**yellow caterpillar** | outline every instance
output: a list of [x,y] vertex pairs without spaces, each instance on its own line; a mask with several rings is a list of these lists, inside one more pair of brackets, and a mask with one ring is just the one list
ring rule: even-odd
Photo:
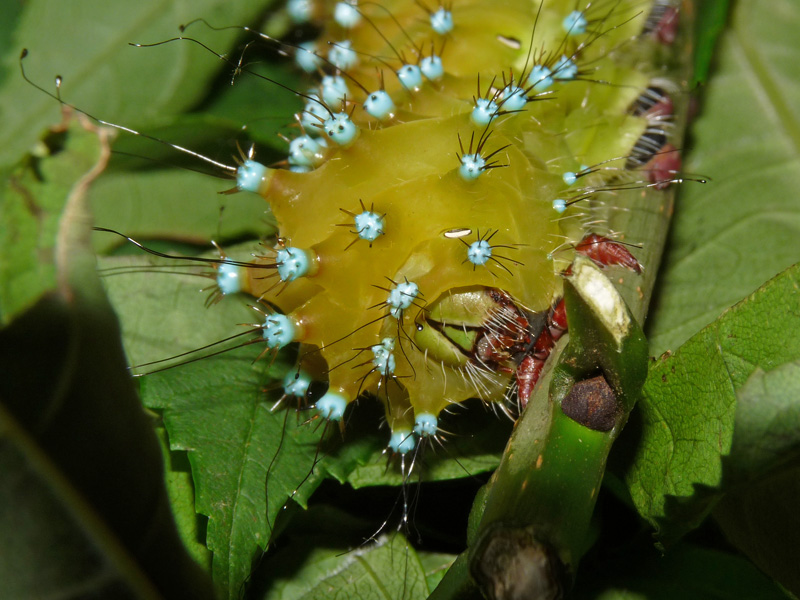
[[[651,80],[643,66],[658,43],[647,30],[651,2],[591,3],[577,11],[573,2],[509,3],[494,7],[491,28],[477,3],[457,2],[426,14],[415,2],[394,2],[382,5],[342,3],[316,6],[308,15],[328,24],[315,49],[298,49],[298,57],[331,72],[306,97],[302,135],[292,142],[288,169],[268,169],[249,158],[239,170],[239,187],[259,192],[268,202],[279,227],[279,242],[257,268],[241,267],[239,287],[269,306],[262,330],[268,347],[277,349],[291,342],[302,343],[296,377],[327,381],[329,391],[315,403],[322,417],[341,420],[347,405],[366,392],[382,398],[393,434],[392,448],[405,453],[414,447],[414,436],[435,435],[439,412],[473,396],[501,403],[520,359],[521,343],[502,340],[525,326],[506,321],[546,312],[560,298],[560,272],[571,262],[576,247],[588,234],[603,230],[603,206],[614,203],[614,181],[630,186],[665,185],[675,174],[654,175],[652,170],[624,172],[632,164],[645,165],[661,152],[650,112],[636,109]],[[489,289],[502,291],[508,304],[480,295]],[[492,347],[480,357],[477,346],[482,340]],[[456,344],[447,329],[462,330]]]

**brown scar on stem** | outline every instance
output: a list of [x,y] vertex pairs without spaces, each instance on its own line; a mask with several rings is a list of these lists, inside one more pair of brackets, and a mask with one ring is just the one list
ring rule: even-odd
[[619,408],[615,394],[603,375],[598,376],[575,383],[570,391],[562,402],[561,407],[565,415],[590,429],[597,431],[610,431],[616,424]]

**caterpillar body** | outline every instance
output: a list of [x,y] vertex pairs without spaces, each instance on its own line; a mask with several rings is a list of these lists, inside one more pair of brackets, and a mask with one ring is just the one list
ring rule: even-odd
[[[515,417],[528,401],[555,344],[565,331],[563,277],[579,254],[613,270],[645,307],[658,261],[671,192],[681,173],[674,124],[682,122],[683,81],[675,79],[670,46],[675,40],[678,2],[627,0],[579,2],[572,0],[515,1],[491,6],[488,20],[486,2],[458,0],[438,5],[396,0],[380,2],[288,2],[290,18],[322,28],[315,43],[279,47],[295,57],[300,68],[321,76],[300,93],[304,103],[286,160],[270,167],[258,162],[258,153],[244,153],[240,166],[226,168],[235,177],[237,191],[256,193],[266,200],[278,230],[254,259],[239,261],[222,255],[214,262],[214,302],[235,294],[248,294],[260,314],[247,343],[257,344],[266,364],[288,347],[298,359],[281,374],[278,396],[297,399],[309,421],[346,428],[358,401],[380,401],[388,428],[381,443],[390,455],[417,457],[420,449],[446,437],[441,416],[475,397]],[[650,238],[633,236],[620,229],[618,216],[637,211],[656,213],[662,229]],[[291,492],[306,484],[318,462],[319,445],[306,447],[311,467],[285,486]],[[226,570],[224,586],[235,596],[242,582]],[[252,541],[265,548],[270,538],[260,521]],[[266,527],[271,531],[279,510],[269,504]]]
[[[410,451],[417,436],[434,435],[440,412],[474,396],[489,402],[505,402],[515,357],[526,341],[505,341],[517,333],[511,304],[527,314],[545,313],[560,297],[560,275],[590,230],[617,190],[611,183],[666,186],[676,170],[641,169],[665,150],[664,116],[639,98],[651,82],[641,68],[640,34],[648,15],[640,3],[591,4],[579,12],[567,3],[545,3],[534,12],[526,1],[496,9],[497,26],[487,29],[477,8],[457,3],[430,16],[455,15],[453,29],[442,33],[420,18],[420,6],[401,3],[378,6],[337,4],[317,47],[328,48],[328,65],[345,67],[325,76],[298,119],[305,130],[292,143],[288,169],[267,169],[250,160],[239,171],[239,186],[266,197],[279,228],[279,243],[260,264],[274,270],[243,268],[241,289],[280,311],[266,316],[262,329],[268,347],[277,349],[295,341],[301,344],[299,369],[315,380],[327,380],[328,391],[315,405],[324,418],[339,420],[350,403],[366,392],[383,398],[395,450]],[[318,356],[317,366],[304,365],[304,356]],[[336,19],[337,8],[358,22]],[[430,60],[443,67],[425,76]],[[486,296],[485,290],[499,290],[503,300]],[[481,357],[480,344],[492,346]],[[627,182],[623,170],[633,167]]]

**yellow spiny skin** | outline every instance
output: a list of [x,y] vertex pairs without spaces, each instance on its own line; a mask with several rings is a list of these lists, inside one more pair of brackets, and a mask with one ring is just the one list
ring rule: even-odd
[[[349,402],[368,392],[383,399],[392,431],[411,432],[417,414],[437,415],[449,406],[475,396],[491,402],[503,401],[510,381],[509,372],[483,371],[471,378],[462,366],[434,359],[423,345],[414,342],[417,326],[436,302],[464,289],[499,288],[530,312],[546,311],[562,295],[559,273],[570,263],[575,252],[570,248],[590,231],[594,201],[584,199],[561,212],[553,210],[556,198],[571,200],[587,189],[608,186],[620,174],[615,170],[598,171],[571,188],[561,179],[564,172],[622,157],[614,166],[621,167],[648,123],[629,114],[629,106],[649,84],[632,57],[651,2],[592,2],[583,14],[588,23],[585,33],[565,32],[562,22],[576,8],[574,0],[546,0],[540,10],[537,2],[519,0],[492,5],[487,19],[485,2],[447,1],[455,27],[442,36],[431,29],[427,13],[412,0],[363,5],[359,24],[345,29],[326,16],[320,18],[327,26],[317,44],[319,54],[346,40],[358,51],[358,64],[347,70],[347,97],[321,111],[351,113],[360,134],[342,146],[329,139],[319,166],[310,172],[268,169],[258,191],[268,201],[279,227],[282,246],[304,250],[312,264],[306,276],[283,282],[252,269],[248,291],[290,318],[294,325],[293,341],[302,342],[301,366],[312,370],[312,377],[330,382],[328,394],[337,394]],[[424,80],[415,90],[406,90],[393,72],[401,66],[400,53],[412,66],[433,53],[442,57],[444,75],[436,81]],[[562,55],[572,59],[579,69],[576,81],[557,81],[542,93],[525,80],[535,63],[555,68]],[[523,110],[504,114],[498,91],[511,81],[526,89],[529,100]],[[385,88],[396,110],[379,121],[361,107],[369,92]],[[460,177],[458,155],[479,153],[500,168],[485,169],[474,181]],[[370,210],[384,218],[381,233],[374,240],[359,239],[354,215]],[[487,127],[471,121],[476,95],[500,102],[500,112]],[[467,258],[467,245],[491,234],[495,259],[475,266]],[[391,289],[408,281],[418,286],[419,294],[404,308],[393,310],[387,301]],[[381,373],[371,348],[389,339],[394,372]],[[315,6],[315,15],[332,15],[334,3]],[[319,136],[325,128],[306,127],[308,134]],[[303,356],[317,348],[314,359],[303,364]]]

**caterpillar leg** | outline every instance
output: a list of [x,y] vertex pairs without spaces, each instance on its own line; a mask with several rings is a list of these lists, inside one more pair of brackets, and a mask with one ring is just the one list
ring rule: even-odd
[[517,386],[518,403],[520,412],[526,406],[535,386],[538,381],[545,363],[555,344],[567,330],[566,311],[564,300],[562,298],[548,313],[545,327],[528,353],[524,356],[517,369],[515,375]]

